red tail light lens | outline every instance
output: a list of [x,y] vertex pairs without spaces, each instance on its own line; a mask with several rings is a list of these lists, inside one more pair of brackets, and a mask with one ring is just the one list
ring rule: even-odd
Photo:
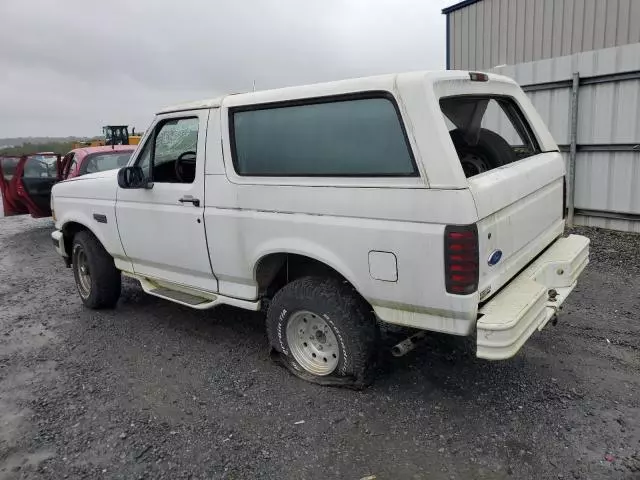
[[566,218],[567,214],[567,184],[566,177],[567,176],[563,177],[563,208],[562,212],[563,214],[563,218]]
[[478,255],[478,237],[477,226],[474,224],[465,226],[449,225],[445,227],[445,239],[444,243],[445,247],[445,282],[447,292],[454,294],[463,295],[470,294],[476,291],[478,287],[479,272]]
[[16,188],[18,196],[24,197],[28,196],[26,194],[25,188],[22,182],[20,180],[17,184],[17,188]]

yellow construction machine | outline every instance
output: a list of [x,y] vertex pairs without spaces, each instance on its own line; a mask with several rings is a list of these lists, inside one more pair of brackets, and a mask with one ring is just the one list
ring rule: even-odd
[[95,139],[85,142],[75,142],[73,148],[91,147],[109,145],[135,145],[139,144],[142,137],[140,134],[136,135],[134,127],[130,136],[128,126],[124,125],[108,125],[103,127],[103,132],[104,138]]

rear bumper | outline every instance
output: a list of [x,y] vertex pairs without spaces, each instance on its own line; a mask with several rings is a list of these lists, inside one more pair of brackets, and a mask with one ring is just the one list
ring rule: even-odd
[[65,258],[68,258],[68,255],[65,249],[65,245],[62,231],[56,230],[51,234],[52,241],[55,249],[58,254]]
[[[506,359],[515,355],[536,329],[542,330],[557,311],[576,285],[578,278],[589,262],[589,238],[576,235],[570,235],[555,242],[528,267],[508,284],[490,301],[479,310],[481,316],[477,323],[477,357],[492,360]],[[551,292],[556,291],[555,296]]]

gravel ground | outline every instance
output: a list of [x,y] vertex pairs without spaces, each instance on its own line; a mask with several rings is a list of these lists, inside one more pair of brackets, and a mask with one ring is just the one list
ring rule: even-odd
[[82,307],[69,272],[55,255],[49,237],[51,222],[9,218],[0,222],[0,479],[114,478],[355,479],[371,476],[379,479],[640,479],[640,236],[582,229],[592,240],[592,262],[566,307],[558,325],[535,335],[515,359],[494,364],[466,357],[432,339],[403,359],[389,359],[380,366],[376,383],[364,392],[311,386],[270,362],[261,315],[228,308],[205,312],[193,311],[143,294],[135,283],[125,282],[122,299],[115,311],[93,312]]

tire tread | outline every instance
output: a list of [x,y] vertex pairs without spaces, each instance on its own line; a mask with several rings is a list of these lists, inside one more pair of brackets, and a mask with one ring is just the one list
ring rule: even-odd
[[91,265],[91,276],[92,284],[91,293],[87,299],[81,298],[84,304],[91,309],[99,309],[112,308],[116,305],[121,293],[121,273],[115,266],[113,259],[104,248],[94,235],[87,231],[81,231],[74,236],[72,244],[74,246],[79,243],[86,252],[87,258]]
[[[298,305],[298,309],[303,309],[302,303],[311,304],[310,310],[316,309],[331,311],[329,324],[339,331],[339,341],[343,341],[346,349],[336,371],[331,375],[350,376],[367,384],[372,380],[372,366],[378,340],[378,330],[370,307],[352,286],[345,281],[335,278],[310,276],[297,279],[287,284],[274,296],[267,314],[267,331],[270,343],[274,349],[284,355],[278,333],[278,324],[283,321],[280,317],[283,309],[294,311],[290,305]],[[285,355],[291,361],[293,357]],[[281,329],[287,327],[280,325]]]

